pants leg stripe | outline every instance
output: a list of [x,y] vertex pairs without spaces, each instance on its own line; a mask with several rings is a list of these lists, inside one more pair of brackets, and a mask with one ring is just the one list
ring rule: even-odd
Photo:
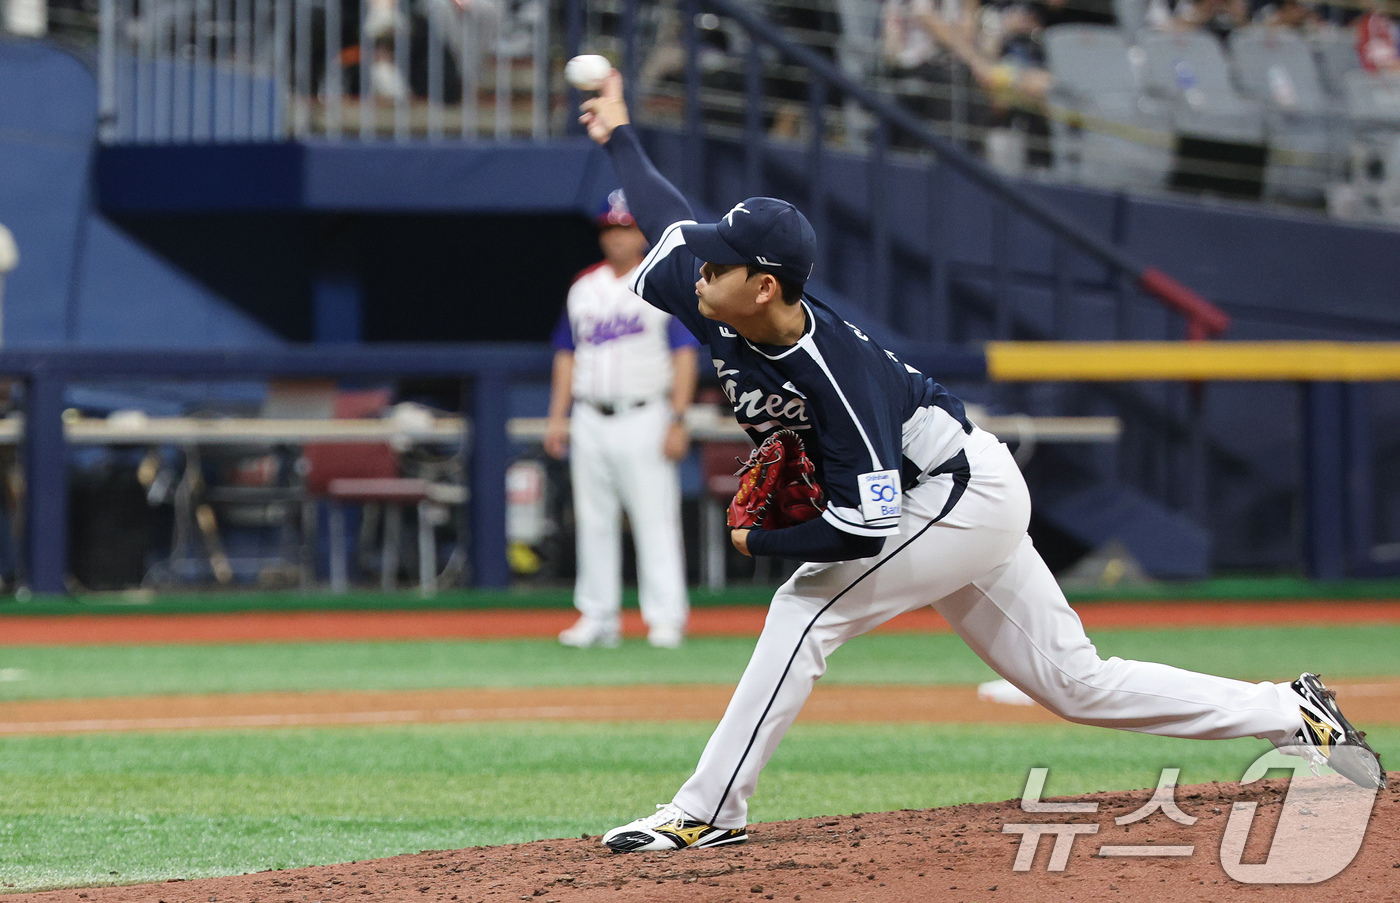
[[848,592],[919,538],[930,528],[946,517],[952,510],[964,493],[970,479],[970,469],[965,452],[960,452],[928,476],[951,474],[954,480],[948,497],[940,513],[894,551],[877,562],[840,591],[814,615],[802,632],[770,698],[751,735],[750,739],[731,776],[708,822],[712,824],[717,819],[745,761],[756,743],[760,728],[774,705],[784,682],[803,644],[819,618]]

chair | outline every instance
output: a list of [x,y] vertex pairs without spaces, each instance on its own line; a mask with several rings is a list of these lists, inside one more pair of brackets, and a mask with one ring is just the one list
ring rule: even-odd
[[[1164,109],[1141,96],[1125,39],[1117,27],[1102,25],[1066,24],[1047,28],[1044,37],[1047,65],[1057,84],[1051,102],[1068,110],[1070,116],[1056,115],[1051,117],[1051,134],[1055,169],[1062,175],[1085,183],[1117,188],[1130,187],[1162,189],[1171,166],[1171,122]],[[1084,120],[1082,125],[1072,121],[1078,113]]]
[[1391,134],[1400,131],[1400,76],[1358,70],[1347,75],[1344,83],[1347,114],[1352,118],[1358,135]]
[[[176,496],[176,530],[172,544],[171,567],[188,560],[196,529],[203,538],[211,572],[220,584],[231,583],[235,576],[233,564],[223,550],[222,529],[278,527],[280,534],[276,557],[255,559],[259,580],[281,583],[294,579],[305,589],[315,581],[310,550],[315,524],[309,517],[304,490],[295,475],[296,450],[259,444],[205,450],[192,443],[185,448],[186,475]],[[338,400],[335,381],[326,379],[283,378],[270,380],[260,414],[263,418],[320,420],[332,417]],[[206,468],[221,474],[205,486],[201,476]]]
[[1374,207],[1381,216],[1392,221],[1400,218],[1400,76],[1358,70],[1347,75],[1345,83],[1347,113],[1352,122],[1355,140],[1351,149],[1351,184],[1367,204]]
[[344,505],[353,503],[383,505],[384,525],[381,552],[381,589],[388,591],[394,588],[398,570],[402,528],[403,505],[417,506],[420,591],[427,596],[433,592],[436,576],[436,546],[427,504],[433,500],[432,487],[428,480],[400,477],[398,456],[386,442],[309,444],[303,448],[304,478],[308,495],[328,501],[331,551],[330,564],[332,591],[343,594],[348,588],[348,561]]
[[1146,26],[1147,14],[1149,3],[1145,0],[1113,0],[1112,7],[1118,23],[1117,27],[1122,33],[1128,42],[1135,42]]
[[726,584],[726,560],[730,541],[726,521],[728,505],[739,487],[739,478],[735,474],[739,461],[746,460],[754,445],[746,441],[730,442],[707,442],[700,445],[700,460],[703,489],[701,507],[701,527],[705,551],[703,567],[706,586],[712,590],[722,590]]
[[1350,136],[1344,122],[1332,115],[1328,98],[1313,53],[1303,38],[1288,29],[1252,27],[1233,31],[1229,42],[1236,80],[1244,95],[1264,105],[1271,149],[1270,158],[1265,175],[1265,188],[1268,193],[1317,200],[1321,195],[1335,167],[1334,162],[1349,146]]
[[1216,141],[1260,145],[1264,139],[1264,115],[1260,103],[1242,97],[1234,87],[1220,41],[1202,30],[1148,35],[1141,44],[1144,52],[1143,90],[1168,102],[1176,132]]
[[1336,98],[1344,98],[1346,94],[1346,79],[1350,73],[1362,70],[1356,44],[1356,36],[1350,29],[1338,27],[1324,27],[1314,32],[1309,40],[1323,83],[1329,94]]

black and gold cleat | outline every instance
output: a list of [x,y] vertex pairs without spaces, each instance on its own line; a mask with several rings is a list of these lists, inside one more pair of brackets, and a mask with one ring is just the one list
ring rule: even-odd
[[601,841],[614,852],[663,851],[716,846],[746,842],[748,836],[745,828],[728,829],[715,827],[695,820],[673,804],[659,805],[656,813],[608,831]]
[[1325,765],[1357,784],[1368,789],[1385,788],[1387,783],[1386,774],[1375,751],[1365,741],[1365,732],[1356,729],[1342,713],[1336,702],[1336,693],[1323,685],[1318,675],[1306,672],[1289,685],[1304,703],[1300,708],[1303,725],[1297,733],[1279,746],[1283,751],[1306,757],[1315,767]]

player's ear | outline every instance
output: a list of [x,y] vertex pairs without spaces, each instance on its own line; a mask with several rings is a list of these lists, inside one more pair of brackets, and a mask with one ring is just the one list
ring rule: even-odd
[[781,286],[776,277],[770,273],[762,272],[759,276],[759,292],[757,300],[761,303],[771,303],[781,298]]

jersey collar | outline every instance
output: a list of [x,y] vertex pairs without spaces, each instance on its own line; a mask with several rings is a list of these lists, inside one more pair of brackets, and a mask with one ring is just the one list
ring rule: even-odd
[[796,343],[788,346],[781,346],[757,344],[744,337],[744,342],[757,353],[770,360],[779,360],[794,352],[814,334],[816,319],[813,312],[804,297],[800,302],[805,312],[806,326],[803,334]]

